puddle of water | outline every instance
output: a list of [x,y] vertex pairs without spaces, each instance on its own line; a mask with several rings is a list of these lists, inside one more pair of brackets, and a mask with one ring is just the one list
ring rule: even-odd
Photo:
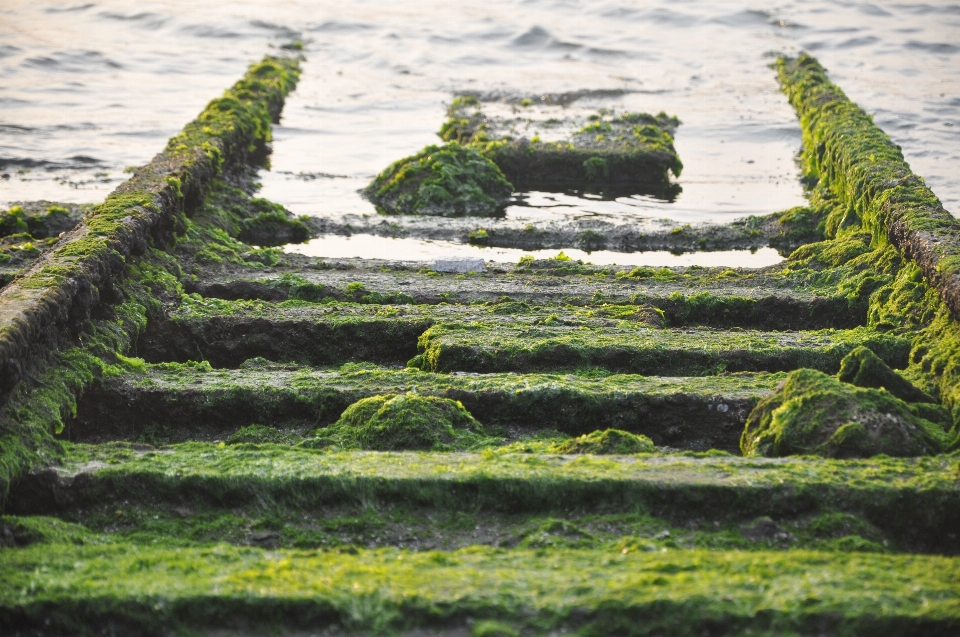
[[[346,236],[328,235],[304,243],[285,246],[285,251],[314,257],[428,261],[441,257],[458,256],[480,257],[488,261],[503,263],[517,263],[522,256],[532,256],[537,259],[555,258],[561,250],[551,249],[527,251],[510,248],[482,247],[445,241],[432,241],[413,239],[398,239],[368,235]],[[607,251],[586,252],[576,249],[564,249],[563,253],[568,257],[597,265],[608,265],[666,267],[695,265],[707,267],[740,267],[755,268],[771,266],[784,260],[773,248],[763,248],[755,251],[743,250],[686,253],[677,255],[664,251],[626,253]]]

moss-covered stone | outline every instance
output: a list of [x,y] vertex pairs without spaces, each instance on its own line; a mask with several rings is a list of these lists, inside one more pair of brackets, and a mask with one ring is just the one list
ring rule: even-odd
[[311,231],[305,224],[303,219],[295,219],[286,209],[258,214],[254,217],[244,220],[242,228],[237,238],[252,245],[268,247],[294,243],[300,243],[308,239],[311,235]]
[[476,216],[489,216],[498,213],[507,204],[514,188],[496,165],[473,148],[452,142],[443,146],[428,146],[418,153],[393,163],[373,180],[363,191],[364,196],[377,206],[378,211],[388,214],[411,214],[453,216],[467,215]]
[[568,454],[623,454],[650,453],[656,450],[652,441],[645,436],[614,429],[601,430],[555,444],[550,449],[557,453]]
[[839,460],[816,458],[743,458],[720,453],[643,454],[627,456],[560,455],[540,450],[505,449],[468,453],[334,451],[270,444],[225,445],[190,443],[161,448],[138,445],[68,445],[68,461],[54,470],[31,473],[17,484],[6,511],[14,515],[58,514],[73,520],[75,514],[97,506],[112,514],[129,506],[188,507],[196,511],[252,510],[334,512],[345,506],[403,509],[420,516],[431,511],[476,511],[531,514],[565,511],[564,515],[637,511],[685,523],[709,520],[745,522],[762,515],[777,520],[801,520],[831,512],[859,516],[896,541],[941,552],[958,552],[960,541],[953,532],[960,520],[956,457],[942,456],[902,459]]
[[938,291],[955,317],[960,316],[960,224],[942,205],[938,198],[908,166],[899,147],[873,122],[872,117],[847,98],[840,88],[829,81],[824,68],[812,57],[804,53],[795,58],[782,57],[775,62],[781,86],[800,117],[803,136],[802,164],[808,181],[814,183],[836,200],[824,222],[828,236],[837,236],[847,229],[861,228],[870,234],[876,244],[890,243],[904,256],[916,262],[926,278]]
[[87,205],[43,201],[21,202],[0,213],[0,237],[4,237],[12,234],[27,233],[35,239],[54,238],[62,232],[68,231],[75,226],[93,206]]
[[910,345],[909,340],[861,328],[846,331],[832,330],[797,332],[726,331],[703,329],[655,329],[642,324],[622,322],[610,327],[596,327],[587,323],[571,320],[561,314],[552,314],[531,322],[512,322],[498,325],[488,321],[466,323],[439,323],[425,331],[418,341],[423,352],[419,368],[431,371],[491,372],[508,371],[522,372],[563,369],[572,370],[595,367],[613,372],[665,376],[697,376],[729,372],[762,371],[776,372],[808,367],[835,374],[844,356],[857,346],[866,345],[879,352],[885,360],[898,367],[906,367]]
[[80,525],[63,521],[56,518],[44,516],[19,517],[13,516],[0,516],[0,549],[27,546],[40,543],[66,545],[72,544],[77,545],[94,542],[96,537],[86,528]]
[[319,433],[307,446],[322,446],[332,443],[342,448],[350,448],[385,451],[404,450],[425,450],[439,448],[451,448],[483,431],[482,425],[457,401],[433,396],[407,393],[396,395],[378,395],[362,399],[351,405],[345,410],[338,421]]
[[894,371],[868,348],[863,346],[853,349],[841,362],[841,367],[837,376],[839,380],[861,387],[870,388],[884,389],[898,398],[907,402],[934,402],[930,396],[918,389],[908,381]]
[[229,437],[227,441],[228,444],[236,444],[249,443],[256,444],[284,442],[284,434],[277,428],[256,424],[243,427]]
[[468,634],[467,618],[479,622],[492,619],[522,629],[522,634],[649,635],[758,634],[816,635],[827,629],[835,635],[921,634],[936,637],[955,635],[958,627],[957,558],[937,556],[895,556],[871,553],[696,551],[652,553],[627,546],[620,551],[474,548],[448,552],[396,550],[304,551],[222,546],[187,548],[120,544],[109,547],[37,546],[11,550],[0,566],[0,576],[7,585],[0,594],[0,620],[4,629],[75,634],[87,627],[92,632],[122,626],[138,634],[241,631],[263,633],[279,630],[349,630],[362,634],[391,634],[422,627],[441,627],[435,634]]
[[[661,112],[655,116],[644,113],[596,114],[588,117],[581,127],[561,141],[542,142],[534,121],[529,118],[499,118],[483,113],[479,101],[471,97],[459,97],[449,106],[449,120],[442,125],[439,134],[442,139],[475,147],[492,160],[518,189],[555,191],[574,190],[601,191],[607,196],[644,193],[672,200],[681,189],[669,180],[669,173],[679,176],[682,164],[673,146],[673,134],[680,121]],[[531,137],[517,137],[514,130],[522,122]],[[541,123],[544,130],[551,127],[549,120]]]
[[780,456],[802,454],[811,454],[840,458],[862,458],[882,454],[893,456],[915,456],[938,453],[944,449],[946,439],[940,427],[916,415],[908,405],[884,390],[855,388],[814,370],[802,369],[790,373],[777,393],[761,400],[748,418],[741,440],[743,455]]

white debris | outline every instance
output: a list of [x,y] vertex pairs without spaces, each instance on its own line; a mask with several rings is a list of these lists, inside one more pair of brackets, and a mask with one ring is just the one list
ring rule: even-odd
[[486,268],[484,259],[476,257],[467,257],[451,256],[437,258],[432,265],[432,269],[438,272],[457,273],[480,272],[485,272]]

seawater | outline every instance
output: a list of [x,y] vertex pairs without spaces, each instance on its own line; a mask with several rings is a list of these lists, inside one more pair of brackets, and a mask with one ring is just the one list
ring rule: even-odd
[[0,205],[19,200],[99,201],[124,178],[124,167],[146,163],[210,99],[273,46],[297,37],[306,43],[304,74],[276,129],[272,169],[261,174],[262,194],[303,215],[371,214],[374,210],[356,191],[391,162],[433,142],[452,95],[465,90],[489,96],[541,96],[600,90],[605,97],[585,96],[565,108],[665,111],[681,119],[675,142],[685,167],[679,181],[684,191],[674,202],[631,196],[611,201],[536,193],[507,214],[517,218],[664,218],[686,223],[724,221],[803,204],[795,158],[801,142],[799,126],[768,65],[774,52],[811,51],[829,70],[833,79],[901,146],[908,161],[954,213],[960,203],[960,4],[930,3],[666,1],[600,2],[556,0],[388,3],[365,0],[204,3],[179,0],[128,2],[67,2],[6,0],[0,8],[0,174]]

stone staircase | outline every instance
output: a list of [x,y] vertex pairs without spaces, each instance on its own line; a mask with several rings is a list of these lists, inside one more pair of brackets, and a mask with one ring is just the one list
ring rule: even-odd
[[[439,273],[420,263],[311,258],[252,248],[233,238],[258,217],[217,207],[215,184],[228,184],[249,199],[257,151],[298,73],[295,58],[269,58],[202,114],[154,161],[0,294],[5,378],[2,449],[4,514],[0,521],[0,627],[9,635],[274,634],[309,635],[955,635],[960,630],[960,460],[955,452],[950,339],[957,327],[935,284],[912,272],[909,254],[841,232],[771,268],[604,268],[564,260],[524,261],[465,275]],[[741,438],[750,413],[800,367],[833,375],[856,348],[865,347],[936,399],[921,413],[943,426],[943,453],[917,457],[741,456]],[[358,402],[378,395],[457,400],[480,425],[426,447],[388,441],[354,449],[327,436]],[[828,219],[832,200],[821,192],[812,196]]]

